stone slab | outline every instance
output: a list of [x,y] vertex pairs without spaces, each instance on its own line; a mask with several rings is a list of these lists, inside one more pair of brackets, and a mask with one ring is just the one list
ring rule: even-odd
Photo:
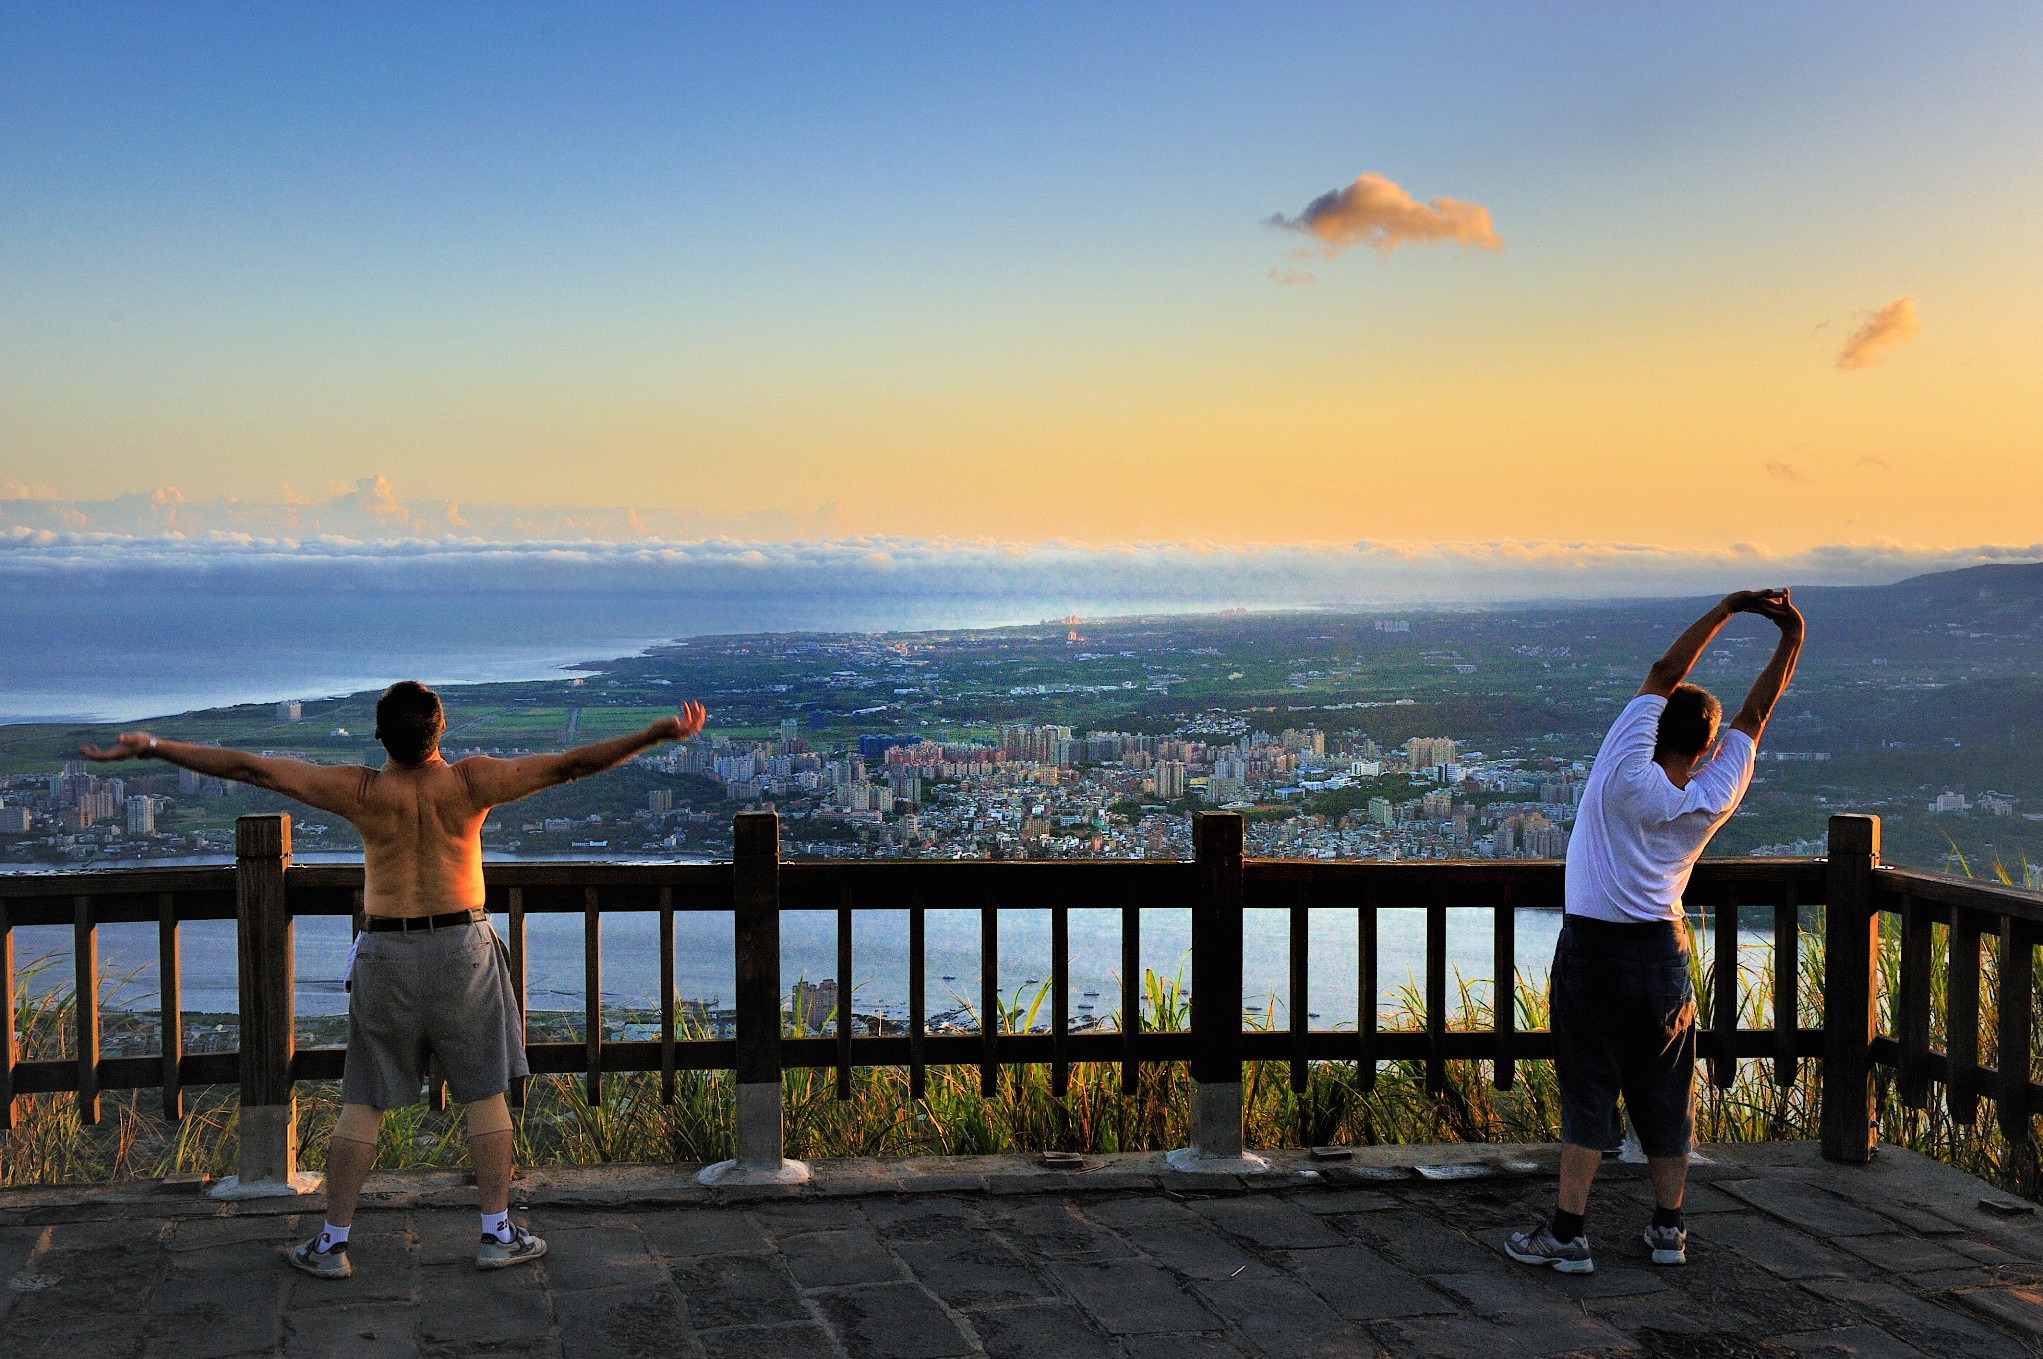
[[850,1359],[938,1359],[971,1353],[974,1347],[941,1305],[918,1285],[900,1283],[826,1291],[817,1295],[816,1303]]

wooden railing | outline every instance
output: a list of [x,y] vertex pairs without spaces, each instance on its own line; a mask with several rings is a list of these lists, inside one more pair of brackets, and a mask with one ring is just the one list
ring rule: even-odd
[[[513,979],[523,1003],[528,916],[581,913],[585,923],[585,1039],[526,1045],[533,1073],[580,1073],[597,1099],[606,1073],[659,1071],[669,1100],[678,1070],[734,1070],[738,1081],[740,1162],[779,1163],[778,1081],[787,1068],[831,1069],[845,1098],[856,1066],[906,1066],[913,1098],[921,1098],[929,1066],[976,1065],[989,1095],[1004,1064],[1047,1063],[1060,1096],[1074,1062],[1116,1062],[1130,1091],[1143,1063],[1187,1061],[1197,1089],[1218,1099],[1193,1121],[1202,1155],[1239,1155],[1239,1085],[1244,1061],[1288,1061],[1293,1088],[1303,1090],[1310,1062],[1355,1062],[1366,1089],[1379,1061],[1423,1062],[1428,1089],[1443,1089],[1447,1061],[1488,1061],[1497,1088],[1511,1088],[1517,1062],[1551,1057],[1550,1033],[1518,1030],[1507,978],[1487,1030],[1451,1029],[1446,910],[1453,906],[1491,910],[1496,959],[1515,960],[1515,909],[1562,905],[1560,863],[1245,861],[1241,818],[1220,812],[1197,817],[1191,862],[782,862],[774,814],[738,816],[731,862],[689,865],[493,864],[487,869],[489,909],[505,915]],[[1824,1061],[1823,1148],[1834,1160],[1863,1161],[1870,1154],[1874,1065],[1896,1067],[1902,1099],[1921,1108],[1932,1080],[1943,1083],[1953,1116],[1969,1123],[1982,1094],[1997,1101],[2005,1135],[2026,1142],[2043,1088],[2029,1079],[2032,948],[2043,939],[2043,896],[1879,867],[1876,818],[1833,817],[1828,859],[1706,860],[1696,869],[1687,902],[1713,932],[1715,957],[1735,959],[1740,921],[1765,911],[1775,933],[1772,1027],[1742,1028],[1738,967],[1715,967],[1710,1026],[1697,1037],[1709,1081],[1730,1087],[1740,1058],[1770,1059],[1777,1082],[1792,1085],[1805,1058]],[[10,1126],[17,1096],[71,1090],[89,1123],[105,1090],[161,1088],[164,1114],[181,1117],[184,1086],[238,1081],[243,1109],[244,1179],[289,1176],[294,1149],[249,1152],[250,1128],[288,1123],[295,1081],[338,1079],[345,1053],[294,1045],[292,920],[309,916],[362,917],[360,867],[291,864],[288,816],[242,818],[234,866],[0,877],[0,1009],[14,1013],[13,926],[68,925],[74,930],[75,1058],[22,1062],[11,1024],[0,1068],[0,1126]],[[784,1036],[779,930],[783,910],[835,912],[837,996],[852,995],[854,913],[877,908],[907,910],[909,1003],[905,1034]],[[1050,1032],[928,1033],[923,989],[926,911],[980,911],[980,1016],[997,1016],[1001,911],[1049,910],[1051,922]],[[99,1057],[96,928],[120,921],[158,924],[163,1053],[152,1057]],[[177,925],[225,918],[238,921],[240,1049],[231,1053],[182,1052]],[[732,912],[737,986],[734,1039],[678,1038],[673,973],[676,912]],[[604,912],[658,913],[661,975],[658,1040],[607,1040],[600,1011]],[[1121,912],[1125,1026],[1119,1031],[1070,1032],[1069,911],[1103,908]],[[1193,925],[1189,1030],[1144,1031],[1137,988],[1144,908],[1189,908]],[[1311,1028],[1307,928],[1312,910],[1356,911],[1358,1009],[1351,1029]],[[1276,1031],[1243,1029],[1243,911],[1257,907],[1289,911],[1289,1027]],[[1384,1032],[1377,1022],[1379,917],[1396,909],[1425,912],[1424,1029]],[[1825,910],[1824,1028],[1798,1025],[1800,910]],[[1978,1065],[1979,940],[2000,937],[1998,1069]],[[1901,943],[1896,1035],[1876,1033],[1880,913],[1899,914]],[[1949,1051],[1929,1048],[1932,926],[1949,929]]]

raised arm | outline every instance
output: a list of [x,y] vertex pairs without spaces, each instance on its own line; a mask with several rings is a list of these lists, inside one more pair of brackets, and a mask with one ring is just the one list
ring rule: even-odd
[[206,775],[260,787],[343,817],[350,816],[360,800],[365,771],[362,767],[319,765],[296,759],[261,756],[238,750],[156,738],[146,732],[122,733],[111,747],[80,746],[80,755],[101,762],[140,758],[153,758]]
[[463,774],[477,806],[485,808],[517,800],[547,788],[611,769],[645,750],[671,740],[687,740],[699,732],[707,718],[701,703],[685,703],[677,716],[666,717],[640,731],[577,747],[557,754],[534,755],[507,760],[477,757],[461,761],[455,768]]
[[1773,709],[1792,678],[1804,640],[1805,622],[1784,589],[1777,597],[1754,609],[1775,622],[1782,633],[1773,655],[1753,684],[1742,706],[1730,725],[1731,729],[1743,732],[1757,744]]
[[1765,612],[1770,602],[1785,600],[1786,590],[1740,591],[1727,596],[1694,622],[1677,637],[1662,657],[1653,664],[1637,694],[1666,697],[1684,682],[1698,659],[1733,615],[1742,612]]

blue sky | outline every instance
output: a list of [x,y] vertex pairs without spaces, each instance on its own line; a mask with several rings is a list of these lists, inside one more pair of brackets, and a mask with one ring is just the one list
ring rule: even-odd
[[[1188,538],[1236,542],[1586,538],[1704,547],[1895,542],[1935,549],[2023,541],[2039,481],[2037,218],[2043,207],[2043,11],[2031,6],[1235,6],[689,10],[679,6],[14,6],[0,12],[0,492],[73,506],[173,485],[189,500],[330,498],[379,473],[424,501],[687,511],[717,521],[810,523],[823,505],[847,532],[1100,542]],[[1440,245],[1291,260],[1299,240],[1264,223],[1366,173],[1487,209],[1504,243],[1495,254]],[[1830,360],[1851,328],[1901,296],[1920,297],[1922,332],[1875,371],[1840,376]]]

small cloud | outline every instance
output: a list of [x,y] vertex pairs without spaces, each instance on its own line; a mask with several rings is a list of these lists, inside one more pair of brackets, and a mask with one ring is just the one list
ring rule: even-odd
[[58,499],[58,493],[55,488],[42,485],[32,485],[12,481],[0,482],[0,500],[49,501]]
[[646,528],[635,507],[627,508],[626,519],[631,532],[640,536],[648,536]]
[[1893,469],[1891,464],[1886,460],[1875,455],[1868,454],[1860,457],[1855,461],[1855,466],[1874,468],[1881,471],[1891,473]]
[[386,524],[401,526],[412,523],[412,514],[396,497],[393,484],[384,476],[358,479],[352,498],[358,508]]
[[1869,367],[1883,360],[1898,346],[1912,341],[1919,334],[1920,326],[1914,296],[1899,299],[1881,308],[1849,337],[1837,356],[1836,365],[1839,370],[1848,371]]
[[449,499],[444,505],[444,512],[447,523],[452,527],[464,528],[469,526],[468,520],[462,516],[458,503]]
[[1802,471],[1793,464],[1781,461],[1769,461],[1764,464],[1768,476],[1777,480],[1790,481],[1801,481],[1806,479]]
[[312,497],[295,491],[289,484],[282,484],[282,502],[287,505],[310,505],[314,503]]
[[1273,267],[1268,272],[1268,279],[1280,286],[1299,286],[1312,285],[1318,282],[1315,274],[1290,268],[1281,268]]
[[1440,197],[1421,205],[1402,187],[1380,174],[1364,173],[1349,186],[1327,192],[1312,201],[1295,219],[1278,213],[1267,220],[1270,225],[1312,236],[1320,242],[1316,252],[1330,259],[1361,243],[1387,256],[1400,245],[1448,242],[1491,250],[1501,249],[1503,243],[1494,231],[1489,211],[1474,203]]

